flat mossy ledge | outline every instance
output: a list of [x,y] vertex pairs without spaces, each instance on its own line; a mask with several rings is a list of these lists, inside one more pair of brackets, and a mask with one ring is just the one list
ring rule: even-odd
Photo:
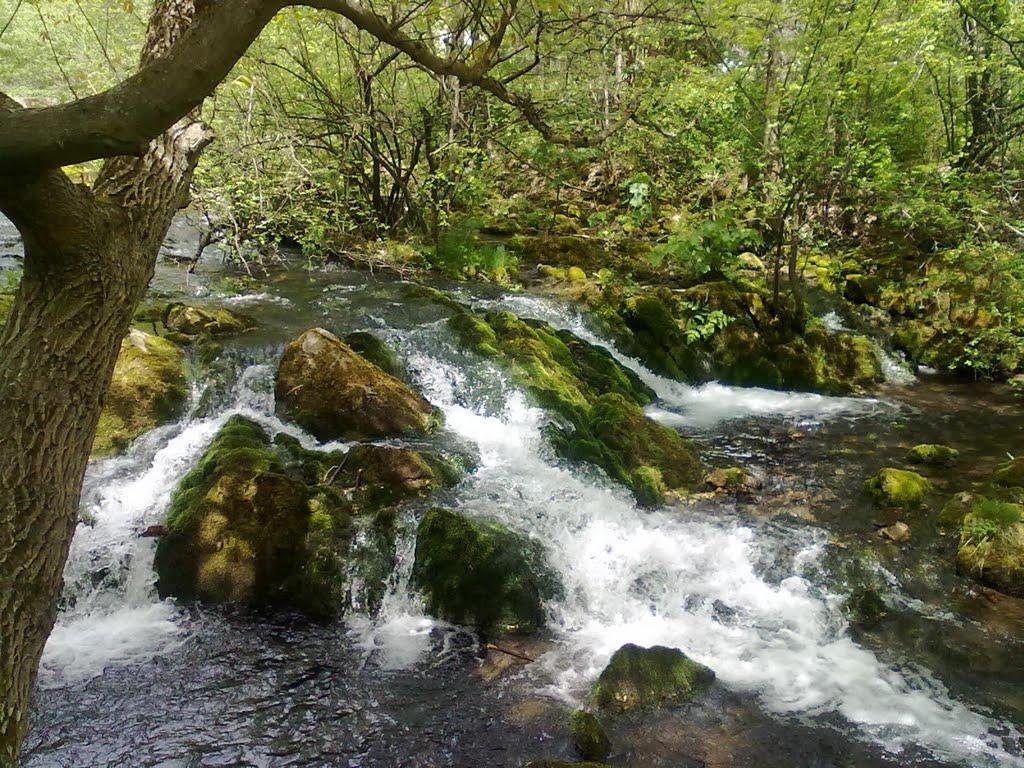
[[345,439],[354,440],[426,435],[435,430],[441,421],[441,415],[421,395],[406,384],[365,359],[331,332],[321,328],[311,328],[287,345],[279,364],[275,388],[275,407],[281,417],[297,424],[321,440]]
[[185,358],[180,349],[170,341],[133,328],[123,340],[105,398],[91,452],[92,458],[100,458],[121,452],[134,440],[151,429],[179,418],[182,414],[188,401],[189,389],[185,371]]
[[434,507],[425,513],[417,529],[414,566],[412,572],[413,582],[423,595],[429,612],[437,617],[454,623],[473,626],[483,633],[502,632],[533,632],[543,627],[545,622],[544,601],[561,596],[562,588],[557,577],[547,564],[543,546],[532,538],[512,531],[497,521],[472,518],[464,514]]
[[[881,365],[874,343],[865,336],[834,334],[809,319],[801,304],[789,299],[772,313],[770,293],[762,286],[741,279],[708,282],[682,290],[656,289],[628,290],[616,285],[586,299],[592,315],[624,353],[637,358],[654,372],[666,377],[695,384],[715,380],[734,385],[811,391],[829,394],[846,394],[867,391],[883,380]],[[706,325],[712,312],[720,320],[716,326]]]
[[700,486],[704,471],[692,446],[675,431],[651,421],[641,407],[654,401],[654,392],[631,371],[617,362],[606,349],[588,343],[565,330],[556,331],[544,322],[523,320],[508,311],[479,315],[464,309],[450,317],[449,326],[463,347],[499,363],[536,403],[558,417],[548,430],[553,447],[565,458],[592,463],[632,490],[640,503],[655,506],[663,502],[668,492],[684,492]]
[[888,467],[882,469],[874,476],[865,481],[862,487],[865,494],[869,496],[875,504],[881,507],[889,507],[910,511],[922,506],[926,497],[933,489],[931,482],[916,472]]
[[304,448],[296,438],[279,433],[273,440],[261,425],[242,416],[233,416],[225,423],[199,461],[176,488],[166,518],[166,533],[158,542],[155,560],[160,595],[215,603],[234,602],[256,607],[295,609],[317,620],[329,620],[354,604],[372,613],[378,607],[395,559],[396,504],[453,483],[458,471],[438,457],[389,446],[357,446],[347,451],[322,452]]
[[646,648],[633,644],[626,644],[616,651],[592,688],[591,695],[594,702],[600,709],[615,713],[653,709],[680,705],[705,693],[715,679],[714,671],[688,658],[680,649],[658,646]]

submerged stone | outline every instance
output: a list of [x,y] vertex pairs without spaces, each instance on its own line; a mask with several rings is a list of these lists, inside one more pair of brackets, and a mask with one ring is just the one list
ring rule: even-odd
[[877,505],[884,507],[893,507],[905,510],[912,510],[921,506],[926,496],[933,488],[931,482],[916,472],[891,468],[884,468],[864,483],[863,489]]
[[955,465],[959,457],[959,451],[948,446],[937,444],[921,444],[911,448],[906,455],[906,460],[911,463],[947,466]]
[[660,646],[645,648],[632,644],[627,644],[617,650],[593,687],[594,700],[601,709],[618,712],[676,706],[705,693],[715,679],[714,671],[688,658],[681,650]]
[[106,394],[92,449],[92,457],[107,456],[122,450],[131,442],[147,431],[181,416],[188,398],[188,387],[184,369],[184,357],[180,349],[168,340],[133,329],[122,342],[110,385]]
[[578,753],[584,760],[599,761],[606,759],[611,752],[611,744],[596,715],[581,709],[573,711],[569,718],[569,728],[572,739]]
[[543,626],[545,619],[543,601],[557,596],[561,590],[556,577],[546,564],[542,545],[529,537],[513,532],[498,522],[473,519],[461,514],[434,507],[426,513],[418,526],[412,579],[424,595],[431,614],[451,622],[476,626],[485,632],[494,630],[521,632],[535,631]]
[[366,360],[332,333],[319,327],[307,331],[287,346],[279,365],[274,395],[278,415],[299,425],[321,440],[377,438],[428,434],[438,425],[439,417],[427,401],[405,384]]

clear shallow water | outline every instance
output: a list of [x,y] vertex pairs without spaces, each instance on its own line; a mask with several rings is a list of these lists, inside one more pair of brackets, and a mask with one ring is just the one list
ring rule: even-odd
[[[627,494],[592,471],[564,466],[550,454],[541,436],[542,417],[496,369],[453,348],[437,308],[402,300],[399,285],[338,269],[322,274],[287,273],[241,304],[265,326],[235,345],[240,375],[214,413],[159,430],[143,438],[126,456],[91,466],[82,509],[93,524],[79,526],[66,573],[65,610],[45,653],[26,765],[520,765],[529,755],[571,753],[558,729],[510,714],[537,700],[578,703],[612,652],[624,642],[675,645],[716,670],[720,683],[709,701],[661,723],[656,736],[634,721],[611,726],[620,765],[690,765],[709,758],[707,739],[727,742],[734,765],[1020,765],[1022,708],[988,677],[1021,681],[1013,616],[1004,639],[952,573],[933,579],[888,561],[888,598],[900,612],[892,629],[872,635],[858,633],[842,616],[836,572],[852,537],[861,536],[873,514],[849,499],[865,472],[914,435],[936,428],[893,393],[881,399],[830,398],[708,385],[697,389],[659,379],[623,357],[660,394],[653,416],[696,435],[712,463],[741,458],[766,478],[766,501],[752,507],[714,498],[656,512],[638,510]],[[274,621],[231,611],[188,609],[157,600],[152,587],[152,542],[136,533],[160,520],[173,489],[230,413],[240,412],[315,442],[272,417],[271,377],[282,342],[313,323],[341,332],[363,328],[380,331],[401,349],[425,393],[447,416],[443,441],[474,445],[481,456],[479,470],[441,501],[469,514],[494,516],[542,541],[566,588],[566,598],[549,606],[552,622],[531,663],[497,682],[480,681],[479,648],[468,633],[431,621],[407,586],[416,508],[409,510],[398,570],[380,617],[353,616],[337,626],[313,627],[284,616]],[[535,297],[488,297],[515,310],[593,338],[575,315]],[[914,638],[950,636],[950,627],[960,627],[956,642],[989,667],[972,676]],[[189,278],[164,267],[155,284],[159,291],[218,297],[214,277]],[[795,498],[793,488],[832,493],[831,500]],[[929,404],[937,411],[957,411],[942,401]],[[816,519],[789,513],[805,505]],[[989,419],[1007,424],[996,408]]]

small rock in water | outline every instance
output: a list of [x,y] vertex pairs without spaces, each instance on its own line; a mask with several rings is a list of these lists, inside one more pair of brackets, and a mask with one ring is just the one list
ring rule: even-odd
[[682,704],[704,693],[716,678],[712,670],[692,660],[678,649],[661,646],[644,648],[628,643],[615,652],[593,688],[594,701],[604,710],[622,712],[640,709],[653,709]]
[[163,525],[150,525],[138,534],[140,538],[156,538],[161,537],[167,534],[167,528]]
[[886,540],[896,543],[904,542],[909,540],[911,536],[911,531],[909,526],[902,521],[898,521],[891,525],[880,528],[877,532],[880,537]]

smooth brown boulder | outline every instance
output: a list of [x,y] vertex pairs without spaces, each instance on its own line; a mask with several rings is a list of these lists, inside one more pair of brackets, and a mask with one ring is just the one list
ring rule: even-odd
[[287,346],[279,366],[275,392],[276,410],[280,416],[301,426],[320,440],[343,439],[367,439],[427,434],[437,426],[440,418],[429,403],[405,384],[366,360],[332,333],[321,328],[313,328],[305,332]]

